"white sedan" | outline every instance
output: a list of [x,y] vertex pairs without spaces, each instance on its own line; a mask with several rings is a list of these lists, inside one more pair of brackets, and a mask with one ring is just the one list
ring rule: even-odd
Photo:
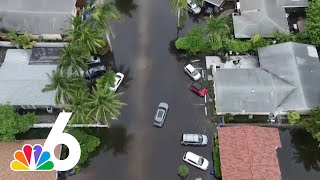
[[207,170],[207,169],[209,165],[209,161],[201,156],[200,156],[189,151],[185,153],[183,157],[183,160],[188,163],[194,166],[203,170]]
[[117,91],[118,88],[124,78],[124,74],[123,74],[119,72],[117,74],[116,72],[114,86],[109,88],[111,89],[109,90],[113,91]]
[[201,76],[201,75],[198,70],[197,70],[190,64],[188,64],[188,65],[184,67],[184,71],[195,81],[196,81],[200,80]]

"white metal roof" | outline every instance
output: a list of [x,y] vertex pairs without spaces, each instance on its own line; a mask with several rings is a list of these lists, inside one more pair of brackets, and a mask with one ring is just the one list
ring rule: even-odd
[[56,69],[56,65],[28,65],[31,54],[31,50],[9,49],[7,53],[4,61],[0,68],[0,103],[9,103],[12,105],[24,105],[47,106],[55,106],[55,91],[48,92],[44,93],[41,92],[45,85],[50,83],[47,73],[51,74],[52,71]]

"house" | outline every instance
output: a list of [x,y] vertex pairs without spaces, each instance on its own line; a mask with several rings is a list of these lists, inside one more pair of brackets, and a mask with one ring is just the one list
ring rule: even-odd
[[45,39],[61,39],[65,29],[70,29],[72,26],[70,21],[72,17],[76,15],[76,0],[57,0],[53,1],[47,0],[6,0],[2,0],[0,3],[0,28],[2,32],[10,31],[15,30],[22,34],[27,33],[37,36],[41,36]]
[[[289,34],[290,32],[288,21],[288,14],[286,12],[287,9],[296,8],[307,7],[308,3],[308,0],[294,0],[296,1],[288,0],[254,0],[256,1],[248,0],[240,0],[237,4],[237,13],[234,13],[232,17],[233,18],[234,34],[235,38],[250,38],[255,35],[259,34],[263,37],[272,37],[272,33],[278,31],[284,33]],[[294,27],[298,29],[300,27]],[[297,24],[293,26],[298,26]]]
[[[45,141],[45,139],[34,139],[32,140],[21,140],[9,142],[0,142],[0,152],[1,150],[0,157],[0,169],[1,167],[0,175],[1,179],[10,180],[42,180],[56,180],[57,178],[57,172],[55,171],[30,171],[16,172],[12,170],[11,171],[10,164],[12,160],[15,160],[13,158],[15,151],[20,150],[22,149],[23,145],[28,144],[33,145],[38,144],[43,145]],[[60,148],[55,148],[55,155],[58,159],[59,158],[61,153],[61,145]]]
[[277,148],[281,147],[281,143],[278,129],[274,128],[240,125],[241,126],[223,127],[218,127],[219,146],[221,169],[222,178],[225,180],[265,180],[269,179],[276,180],[281,180],[281,173],[277,153]]
[[[55,102],[55,91],[46,92],[42,92],[42,89],[46,86],[44,85],[50,84],[50,80],[47,74],[51,74],[53,70],[56,70],[57,65],[53,63],[48,62],[43,62],[42,58],[37,58],[37,53],[33,53],[33,57],[31,52],[36,50],[36,48],[32,50],[12,49],[8,49],[6,53],[5,59],[0,68],[0,104],[8,103],[18,108],[27,109],[44,109],[58,107]],[[40,60],[40,62],[33,62],[32,59],[36,60],[34,61]],[[39,63],[42,61],[43,63]]]
[[320,64],[318,54],[315,46],[311,45],[292,42],[285,43],[259,48],[258,52],[260,67],[257,68],[217,69],[214,75],[214,87],[215,101],[217,114],[224,114],[229,113],[233,114],[266,115],[274,114],[275,118],[278,114],[286,114],[291,110],[296,111],[302,114],[308,113],[312,109],[320,105],[320,89],[317,84],[320,78]]

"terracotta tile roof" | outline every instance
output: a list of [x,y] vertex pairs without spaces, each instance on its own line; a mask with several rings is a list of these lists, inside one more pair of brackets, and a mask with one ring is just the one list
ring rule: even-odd
[[279,129],[254,126],[234,126],[230,127],[219,127],[218,129],[219,143],[221,168],[223,180],[281,180],[281,174],[276,149],[281,146],[280,138],[278,130]]
[[[13,159],[14,152],[17,150],[21,150],[24,144],[29,144],[33,145],[38,144],[44,145],[45,139],[36,139],[34,140],[25,140],[21,141],[5,142],[0,142],[0,170],[1,168],[0,175],[0,179],[11,180],[56,180],[57,178],[57,173],[56,171],[44,172],[16,172],[11,170],[10,165],[10,164]],[[61,151],[61,147],[55,149],[55,153],[56,157],[60,157],[59,152]]]

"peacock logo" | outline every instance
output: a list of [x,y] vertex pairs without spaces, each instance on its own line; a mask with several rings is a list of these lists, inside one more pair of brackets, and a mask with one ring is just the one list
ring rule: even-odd
[[[78,162],[81,156],[81,152],[80,145],[76,138],[66,132],[63,132],[72,114],[71,112],[63,112],[59,114],[59,115],[48,136],[45,142],[43,148],[41,145],[37,144],[33,146],[29,144],[25,144],[22,148],[22,150],[17,150],[14,154],[14,159],[11,163],[10,166],[13,171],[49,171],[53,170],[60,171],[66,171],[72,169]],[[68,147],[69,153],[68,157],[63,160],[57,159],[54,154],[55,147],[62,144]]]
[[51,171],[54,167],[54,165],[52,161],[50,161],[50,157],[51,157],[50,153],[47,151],[43,151],[42,146],[38,144],[37,144],[33,146],[29,144],[25,144],[22,149],[23,150],[17,150],[14,154],[14,159],[16,159],[11,162],[11,169],[15,171]]

